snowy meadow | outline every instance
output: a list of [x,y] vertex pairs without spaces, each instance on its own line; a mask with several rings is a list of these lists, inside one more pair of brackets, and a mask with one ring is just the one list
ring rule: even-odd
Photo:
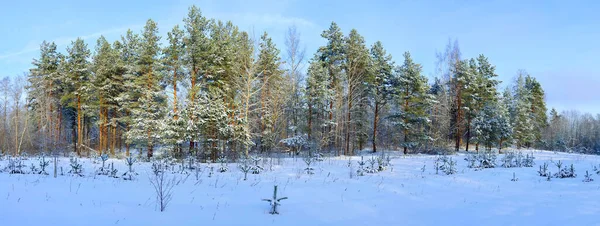
[[[20,159],[5,157],[0,161],[0,218],[2,225],[344,225],[430,225],[450,224],[473,225],[600,225],[600,174],[600,156],[594,156],[529,150],[520,154],[491,156],[462,154],[446,156],[411,155],[405,156],[365,154],[361,157],[329,157],[325,156],[305,157],[253,158],[241,163],[231,163],[224,159],[217,163],[199,163],[189,160],[181,162],[167,159],[146,162],[130,159],[131,169],[125,159],[81,158],[57,158],[57,176],[54,178],[54,158],[29,157]],[[272,199],[274,185],[278,186],[278,197],[288,197],[279,201],[278,214],[270,214],[272,207],[264,199]],[[157,182],[163,182],[163,198],[171,198],[161,213],[161,202],[157,197]],[[571,175],[571,163],[576,175]],[[160,174],[165,180],[156,180]]]

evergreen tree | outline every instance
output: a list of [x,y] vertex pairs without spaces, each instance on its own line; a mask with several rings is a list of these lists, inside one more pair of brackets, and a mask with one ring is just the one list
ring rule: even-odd
[[535,133],[534,120],[533,115],[531,111],[531,101],[530,93],[525,84],[525,78],[522,71],[520,73],[517,80],[516,86],[514,88],[513,97],[514,105],[513,103],[512,121],[514,132],[513,136],[517,146],[517,148],[525,147],[529,147],[535,139]]
[[531,113],[533,117],[534,130],[533,131],[535,138],[536,145],[539,147],[542,142],[542,132],[548,127],[547,110],[544,98],[546,97],[540,83],[534,78],[529,75],[525,76],[525,85],[527,89],[530,94],[529,98],[530,98],[529,102],[531,103]]
[[328,76],[326,68],[324,68],[320,61],[315,57],[311,61],[308,70],[308,76],[305,91],[305,95],[307,98],[308,111],[307,112],[307,132],[309,140],[316,140],[321,142],[321,146],[326,144],[322,142],[325,137],[324,132],[327,126],[326,119],[327,106],[326,102],[331,94],[328,88]]
[[210,62],[211,46],[209,34],[210,28],[210,21],[203,16],[200,10],[195,5],[189,8],[188,16],[184,20],[185,28],[184,47],[184,62],[186,70],[190,73],[189,77],[191,82],[190,93],[191,93],[190,98],[194,99],[195,93],[199,91],[196,86],[198,82],[206,72],[208,62]]
[[173,90],[173,110],[172,114],[174,119],[177,120],[178,116],[178,98],[177,94],[178,88],[178,83],[182,80],[183,76],[183,70],[182,66],[183,62],[182,58],[184,53],[184,49],[183,38],[184,33],[177,24],[167,35],[167,39],[169,44],[163,51],[164,54],[163,59],[164,66],[166,67],[167,75],[164,76],[165,80],[165,83],[169,84]]
[[130,145],[131,141],[127,139],[127,134],[131,127],[133,119],[132,114],[132,109],[140,108],[138,100],[141,94],[141,89],[138,81],[140,76],[139,67],[137,64],[139,57],[140,39],[139,35],[134,33],[130,30],[128,30],[125,35],[121,37],[121,42],[117,41],[113,43],[113,47],[119,54],[120,58],[118,62],[122,64],[123,71],[121,77],[123,77],[123,88],[124,92],[122,92],[118,95],[117,100],[119,103],[119,110],[120,114],[118,120],[124,130],[121,135],[125,142],[126,156],[130,156]]
[[276,124],[282,110],[283,105],[281,96],[282,78],[283,72],[280,68],[282,63],[279,55],[280,51],[276,47],[266,32],[261,37],[261,41],[259,45],[259,52],[257,65],[258,71],[258,77],[260,80],[260,106],[258,127],[259,127],[258,135],[261,153],[262,152],[268,151],[276,145],[278,135],[275,131],[276,127],[281,125]]
[[382,43],[378,41],[372,46],[370,51],[371,57],[372,78],[371,89],[371,93],[373,97],[373,116],[372,149],[373,152],[377,152],[377,138],[379,121],[381,112],[385,107],[389,99],[391,81],[393,74],[393,63],[391,55],[387,54],[383,47]]
[[331,22],[330,28],[322,32],[321,36],[327,40],[327,45],[320,47],[318,52],[320,61],[321,61],[328,75],[327,79],[328,83],[327,87],[332,95],[328,95],[327,103],[328,107],[327,111],[328,115],[326,125],[326,138],[329,148],[332,149],[339,135],[335,126],[341,124],[337,122],[342,118],[334,118],[334,112],[339,112],[338,109],[334,109],[335,103],[342,101],[342,86],[340,85],[342,77],[344,54],[344,36],[339,27],[335,22]]
[[137,63],[139,70],[140,76],[137,77],[136,84],[140,90],[140,96],[138,100],[139,105],[131,109],[132,117],[132,127],[127,135],[129,143],[133,142],[139,144],[146,144],[148,158],[153,157],[153,150],[155,145],[160,142],[161,137],[159,131],[163,130],[162,120],[164,116],[166,108],[166,98],[159,84],[160,79],[158,71],[159,63],[158,57],[160,52],[158,29],[154,21],[148,20],[143,31],[139,48],[139,57]]
[[[49,43],[45,41],[40,45],[40,58],[33,61],[33,67],[28,75],[29,86],[27,87],[29,95],[27,95],[29,106],[35,116],[34,119],[36,127],[36,133],[43,138],[44,149],[50,147],[46,147],[48,142],[55,144],[60,140],[62,115],[60,99],[63,94],[61,88],[63,80],[61,78],[59,67],[63,56],[57,52],[57,46],[54,42]],[[1,148],[5,151],[7,142],[2,140]],[[2,137],[6,137],[7,132],[5,127],[2,131]],[[5,110],[3,117],[6,121],[7,115]]]
[[344,155],[353,155],[354,150],[350,148],[351,133],[355,136],[360,150],[366,142],[366,101],[366,96],[368,89],[368,68],[370,61],[368,48],[366,48],[364,38],[354,28],[345,39],[345,58],[343,66],[345,72],[347,88],[346,89],[346,109],[345,142]]
[[105,38],[101,36],[97,42],[95,54],[93,58],[94,84],[96,98],[94,110],[98,112],[99,118],[98,127],[99,125],[99,150],[101,154],[109,148],[111,155],[115,154],[116,147],[118,115],[120,106],[119,97],[124,90],[123,81],[123,76],[125,69],[119,56],[119,52],[113,48],[110,43],[107,42]]
[[403,137],[401,145],[404,151],[404,155],[408,153],[408,148],[412,149],[430,139],[425,130],[425,126],[429,123],[427,116],[427,109],[430,107],[432,98],[427,94],[428,88],[426,76],[421,75],[421,65],[414,63],[408,51],[404,55],[405,60],[403,65],[397,69],[398,77],[394,85],[396,89],[394,98],[399,109],[399,111],[390,116],[398,128],[402,131]]
[[68,54],[67,59],[67,67],[66,65],[68,83],[72,84],[71,90],[69,90],[64,97],[62,98],[68,102],[70,107],[76,109],[77,141],[75,146],[76,148],[77,155],[80,155],[83,148],[84,134],[84,121],[86,117],[86,112],[89,108],[88,101],[92,92],[92,86],[90,82],[91,78],[90,66],[88,60],[90,56],[90,52],[87,46],[81,38],[74,40],[67,49]]

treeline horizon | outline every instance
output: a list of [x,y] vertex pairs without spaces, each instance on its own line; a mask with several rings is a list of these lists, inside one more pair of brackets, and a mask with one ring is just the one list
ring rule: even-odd
[[133,149],[151,158],[157,147],[176,157],[193,156],[214,161],[220,156],[245,157],[251,152],[268,153],[285,149],[352,155],[361,150],[399,150],[405,153],[449,153],[459,151],[501,150],[505,148],[530,148],[600,154],[600,115],[582,114],[576,111],[557,112],[546,107],[544,90],[540,83],[524,70],[519,70],[515,81],[500,91],[495,67],[485,55],[462,57],[457,41],[449,41],[444,52],[437,53],[437,74],[431,82],[422,73],[421,65],[413,61],[408,51],[400,58],[394,58],[386,52],[382,42],[368,44],[355,28],[345,35],[334,21],[320,36],[327,42],[308,59],[302,47],[300,32],[293,26],[287,32],[283,54],[265,31],[257,41],[233,24],[204,17],[199,8],[192,6],[182,24],[174,26],[165,37],[159,37],[157,24],[150,18],[140,33],[129,30],[118,40],[109,43],[102,35],[95,43],[93,52],[81,37],[71,42],[64,52],[59,52],[55,43],[44,41],[40,47],[40,54],[27,75],[0,80],[3,126],[0,130],[0,146],[3,154],[71,152],[81,155],[124,152],[128,157]]

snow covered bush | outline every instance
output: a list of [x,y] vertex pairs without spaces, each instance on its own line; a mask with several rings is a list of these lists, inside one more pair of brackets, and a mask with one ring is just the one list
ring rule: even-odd
[[592,182],[593,180],[587,170],[586,170],[585,179],[584,178],[583,182]]
[[46,161],[45,158],[46,157],[42,155],[42,156],[39,163],[39,167],[40,167],[38,172],[36,173],[38,174],[49,175],[46,171],[46,167],[48,167],[50,161]]
[[70,165],[71,169],[68,173],[79,176],[83,177],[83,167],[79,162],[78,158],[76,158],[72,157],[71,159],[70,157]]
[[244,174],[244,179],[242,180],[247,180],[247,175],[250,171],[252,168],[248,159],[242,159],[238,165],[238,167]]
[[468,167],[471,168],[494,168],[496,165],[497,154],[491,151],[482,151],[484,152],[475,153],[471,153],[466,155],[465,159],[468,163]]
[[252,156],[250,160],[251,160],[253,164],[251,168],[251,173],[254,174],[259,174],[263,171],[263,167],[260,164],[261,158],[254,156]]
[[445,165],[443,169],[443,172],[447,174],[445,175],[451,175],[457,173],[456,165],[456,161],[451,158],[449,158],[448,161],[445,162]]
[[514,152],[508,152],[502,157],[501,162],[502,162],[501,166],[505,168],[508,168],[517,167],[515,163],[516,155]]
[[559,167],[559,172],[554,174],[554,177],[559,178],[574,178],[578,175],[575,174],[575,170],[573,164],[571,164],[569,168],[563,168]]
[[133,166],[136,161],[137,160],[131,156],[125,159],[125,160],[129,170],[122,175],[122,178],[125,180],[135,180],[135,179],[138,174],[134,171]]
[[365,157],[361,156],[361,160],[360,160],[356,163],[358,163],[357,175],[360,176],[364,176],[366,161],[365,163],[364,158]]
[[263,199],[263,201],[266,201],[270,203],[271,209],[269,213],[272,214],[279,214],[277,207],[281,205],[280,203],[282,200],[289,199],[286,197],[278,198],[277,193],[277,185],[274,186],[274,191],[272,199]]
[[547,177],[551,174],[548,171],[548,165],[549,164],[545,163],[544,164],[539,166],[539,168],[538,172],[539,176],[546,177]]
[[217,160],[218,163],[220,164],[219,167],[218,171],[222,173],[227,172],[229,170],[228,167],[227,163],[227,158],[224,156],[220,156]]
[[518,178],[517,178],[515,173],[513,171],[513,178],[510,180],[514,182],[518,181]]
[[108,169],[106,169],[105,164],[109,157],[108,154],[105,153],[100,156],[100,160],[102,161],[102,167],[95,173],[98,175],[109,175],[110,173]]
[[533,154],[527,154],[523,160],[522,158],[522,166],[525,167],[533,167],[534,163],[535,165],[534,161],[535,157],[534,158]]
[[111,167],[109,173],[110,175],[109,176],[113,178],[118,178],[117,174],[118,172],[118,170],[114,168],[114,163],[111,163]]
[[311,167],[311,166],[315,159],[309,152],[303,159],[304,163],[306,164],[306,168],[304,170],[307,174],[311,175],[314,174],[314,168]]
[[303,135],[299,135],[292,137],[286,138],[279,141],[279,143],[280,143],[286,147],[290,148],[290,149],[294,154],[298,155],[300,150],[305,147],[309,144],[308,140],[308,136],[305,134]]
[[596,166],[593,166],[593,170],[597,173],[596,174],[600,175],[600,165]]
[[375,167],[375,166],[377,162],[377,160],[373,156],[368,160],[367,161],[369,165],[366,170],[367,173],[376,173],[378,172],[378,168]]
[[434,163],[434,167],[436,171],[436,174],[439,174],[439,170],[443,172],[447,175],[449,175],[457,173],[456,165],[456,161],[446,156],[441,156],[436,159]]
[[18,157],[12,158],[9,155],[8,160],[8,165],[6,168],[6,172],[7,170],[9,174],[25,174],[25,170],[22,169],[27,166],[23,165],[22,159]]

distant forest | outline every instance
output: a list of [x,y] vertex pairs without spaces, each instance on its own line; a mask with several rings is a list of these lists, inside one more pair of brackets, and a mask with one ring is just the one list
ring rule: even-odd
[[269,153],[287,150],[297,151],[326,152],[338,155],[355,155],[359,150],[382,151],[401,151],[405,153],[439,153],[530,148],[600,154],[600,114],[595,116],[574,111],[559,112],[547,109],[543,87],[533,76],[522,70],[506,89],[500,91],[494,64],[485,56],[462,56],[457,41],[449,41],[444,51],[437,54],[436,78],[430,81],[423,75],[421,65],[413,61],[409,52],[393,57],[387,53],[382,42],[369,43],[354,29],[345,35],[334,21],[320,36],[327,42],[316,52],[306,57],[299,30],[292,26],[287,33],[284,47],[277,47],[266,32],[256,39],[230,22],[225,22],[204,17],[199,8],[192,6],[182,24],[172,28],[165,37],[160,37],[157,24],[150,19],[139,33],[130,30],[118,40],[110,41],[101,36],[91,48],[80,38],[72,41],[65,51],[59,51],[53,42],[42,42],[39,55],[26,75],[6,78],[0,81],[1,107],[0,147],[4,155],[19,155],[23,153],[74,153],[80,156],[101,154],[118,155],[142,154],[151,158],[157,148],[176,157],[193,155],[212,161],[223,155],[236,157],[246,155],[250,152]]

